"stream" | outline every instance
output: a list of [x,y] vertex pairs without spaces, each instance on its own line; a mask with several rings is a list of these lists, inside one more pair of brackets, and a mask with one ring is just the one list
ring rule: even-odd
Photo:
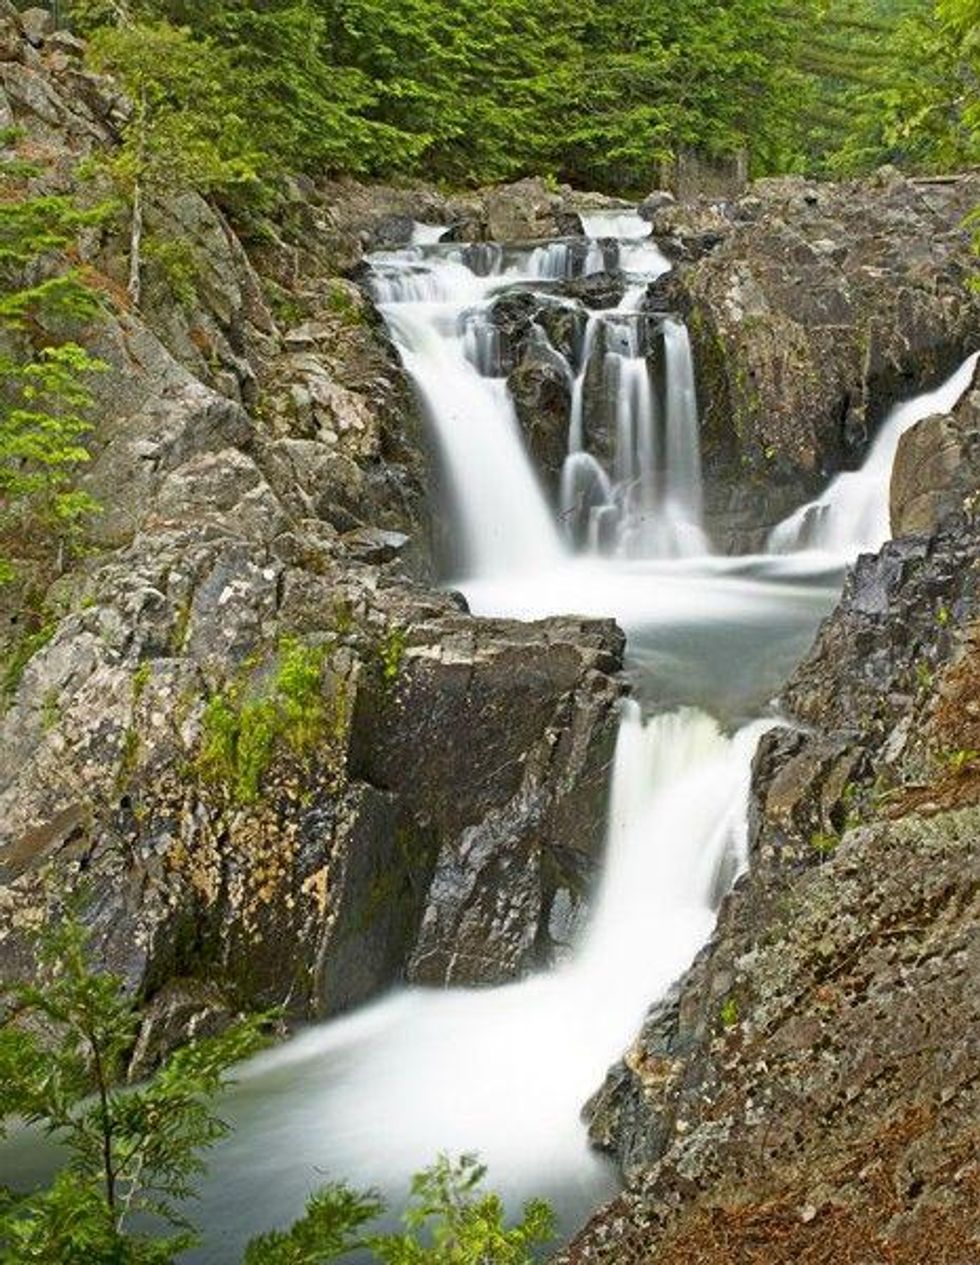
[[[618,1185],[615,1170],[588,1147],[580,1109],[634,1035],[647,1009],[684,970],[711,932],[720,899],[747,862],[746,813],[751,763],[759,735],[776,722],[770,703],[836,599],[846,563],[887,538],[888,476],[900,432],[918,418],[951,406],[969,381],[970,361],[942,388],[892,411],[863,471],[841,476],[823,497],[774,529],[766,554],[732,558],[714,554],[702,523],[697,401],[688,332],[675,318],[643,310],[648,284],[670,268],[638,216],[624,212],[584,215],[586,238],[515,246],[443,244],[438,227],[419,226],[412,246],[369,257],[372,292],[423,407],[443,474],[455,546],[454,573],[445,577],[478,614],[532,618],[568,613],[616,618],[627,634],[632,700],[624,702],[613,770],[604,875],[575,953],[549,971],[508,986],[478,990],[401,988],[349,1015],[310,1029],[245,1066],[222,1111],[234,1129],[214,1150],[193,1216],[204,1232],[204,1246],[188,1260],[231,1264],[249,1236],[298,1216],[309,1192],[330,1179],[378,1189],[399,1204],[411,1175],[441,1152],[478,1152],[489,1167],[489,1182],[513,1206],[534,1195],[551,1201],[566,1239]],[[549,501],[528,455],[503,372],[504,346],[492,304],[503,294],[528,291],[563,310],[575,334],[563,353],[539,326],[532,335],[568,379],[571,404],[567,455],[557,495]],[[560,293],[561,282],[621,268],[628,285],[618,306],[594,313]],[[589,447],[599,433],[609,440],[602,454]]]

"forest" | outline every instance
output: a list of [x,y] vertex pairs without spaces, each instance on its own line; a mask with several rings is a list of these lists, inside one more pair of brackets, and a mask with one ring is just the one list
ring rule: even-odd
[[151,108],[179,113],[200,146],[214,148],[214,184],[244,184],[279,170],[384,177],[422,175],[459,187],[537,174],[614,193],[641,194],[656,185],[659,164],[684,147],[716,155],[747,148],[754,173],[855,174],[889,162],[919,170],[951,169],[980,162],[977,83],[980,67],[976,0],[809,0],[791,7],[782,0],[690,0],[668,5],[655,0],[496,0],[491,6],[468,0],[265,0],[73,0],[62,6],[78,31],[93,38],[93,59],[146,94]]

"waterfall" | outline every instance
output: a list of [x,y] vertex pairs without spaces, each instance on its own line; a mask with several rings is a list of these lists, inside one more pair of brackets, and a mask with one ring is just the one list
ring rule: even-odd
[[[649,236],[649,225],[632,211],[583,213],[587,237],[518,246],[442,243],[432,226],[416,225],[413,246],[370,257],[372,291],[419,396],[450,483],[464,569],[457,582],[556,566],[569,550],[634,558],[677,558],[708,554],[709,544],[701,524],[701,483],[697,409],[690,346],[685,327],[675,320],[642,312],[646,286],[670,267]],[[621,303],[613,310],[585,311],[576,300],[557,300],[580,314],[584,330],[574,365],[553,347],[542,327],[533,328],[529,337],[539,359],[553,359],[571,383],[566,460],[553,511],[528,458],[505,381],[501,335],[488,310],[495,297],[510,290],[551,293],[556,285],[605,271],[611,259],[628,272],[629,285]]]
[[902,435],[918,422],[928,417],[949,412],[967,390],[974,376],[980,353],[973,353],[943,385],[894,407],[883,422],[861,469],[837,475],[820,497],[801,507],[774,528],[769,536],[768,547],[773,553],[788,553],[806,550],[827,552],[849,562],[862,552],[876,552],[891,536],[889,507],[891,471]]
[[[434,226],[416,226],[411,246],[369,257],[372,292],[424,409],[452,499],[451,526],[461,545],[463,588],[475,613],[528,619],[570,613],[617,619],[630,638],[630,675],[642,700],[623,703],[613,766],[602,873],[585,926],[576,934],[565,919],[546,930],[568,942],[550,970],[506,986],[480,990],[399,988],[358,1012],[312,1028],[246,1065],[223,1107],[234,1130],[214,1148],[195,1212],[205,1227],[204,1246],[189,1260],[231,1265],[248,1236],[299,1216],[311,1188],[339,1178],[399,1200],[407,1176],[441,1152],[479,1151],[512,1210],[533,1194],[552,1202],[565,1236],[618,1184],[608,1165],[588,1149],[579,1109],[633,1037],[646,1011],[684,971],[711,931],[720,899],[747,861],[747,806],[753,752],[767,723],[753,720],[803,650],[836,593],[790,558],[760,571],[758,561],[710,556],[702,530],[697,408],[689,340],[680,322],[643,310],[646,288],[667,266],[637,215],[583,215],[590,240],[515,245],[446,243]],[[499,295],[529,291],[574,313],[560,342],[572,385],[567,458],[552,506],[534,474],[503,372],[508,352],[491,308]],[[561,282],[588,276],[602,258],[631,272],[620,307],[586,313],[577,299],[561,296]],[[568,847],[580,844],[570,813]]]
[[579,955],[554,971],[494,990],[404,990],[254,1059],[244,1070],[238,1095],[253,1104],[262,1088],[264,1149],[258,1156],[241,1126],[220,1147],[225,1157],[231,1149],[237,1184],[228,1196],[237,1234],[265,1217],[270,1185],[283,1187],[283,1167],[271,1172],[265,1159],[270,1148],[288,1159],[289,1171],[302,1175],[322,1164],[326,1146],[335,1172],[358,1186],[397,1191],[406,1176],[443,1150],[457,1153],[478,1147],[498,1189],[516,1203],[531,1190],[563,1209],[587,1192],[592,1201],[615,1189],[604,1163],[588,1151],[579,1116],[582,1104],[633,1036],[648,1004],[679,975],[710,932],[719,898],[719,874],[731,874],[743,864],[747,796],[752,754],[764,725],[752,724],[727,738],[713,719],[691,708],[645,720],[636,704],[626,703],[613,767],[606,878]]
[[[627,557],[688,557],[707,554],[711,549],[702,525],[699,423],[690,341],[685,325],[668,318],[657,319],[652,336],[646,327],[652,319],[619,310],[592,314],[588,319],[581,367],[574,381],[566,465],[562,481],[562,512],[567,536],[595,550],[612,551]],[[602,481],[595,477],[596,460],[583,461],[587,431],[610,430],[614,439],[611,469]],[[663,382],[657,390],[650,366],[651,340],[662,347]],[[602,390],[592,402],[586,399],[587,380],[600,353]],[[598,425],[588,411],[611,406],[611,416]],[[595,499],[600,483],[607,492],[605,503]]]

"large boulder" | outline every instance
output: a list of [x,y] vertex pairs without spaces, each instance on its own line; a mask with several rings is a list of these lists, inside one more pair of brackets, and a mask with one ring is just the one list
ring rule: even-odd
[[540,177],[534,177],[488,190],[483,196],[489,238],[498,241],[515,241],[551,237],[563,231],[567,226],[560,222],[564,201],[561,194],[550,189]]
[[698,375],[708,521],[720,543],[736,549],[757,546],[769,528],[801,502],[813,496],[836,472],[858,466],[889,407],[943,381],[973,349],[980,320],[980,297],[966,284],[976,264],[963,219],[980,198],[980,177],[933,183],[892,178],[832,186],[793,178],[757,182],[738,202],[668,206],[653,214],[653,235],[676,260],[670,303],[687,317]]
[[950,415],[923,419],[901,437],[892,471],[890,494],[891,527],[894,536],[933,532],[941,520],[957,510],[966,507],[980,489],[980,371],[976,371],[973,384]]

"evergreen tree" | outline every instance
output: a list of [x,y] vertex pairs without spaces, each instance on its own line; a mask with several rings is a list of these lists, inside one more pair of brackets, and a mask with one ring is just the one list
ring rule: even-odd
[[0,164],[0,581],[11,579],[15,571],[14,557],[27,539],[38,538],[60,550],[70,543],[81,518],[97,507],[92,499],[71,487],[74,473],[90,457],[83,440],[91,427],[86,414],[91,402],[84,380],[103,366],[75,342],[65,338],[64,331],[96,318],[100,309],[97,297],[76,270],[64,267],[64,252],[81,227],[98,219],[104,210],[80,211],[68,197],[29,195],[26,184],[34,169],[12,158]]
[[140,303],[144,203],[147,198],[190,188],[205,193],[255,183],[262,157],[253,147],[247,127],[225,85],[233,81],[231,62],[208,39],[193,39],[185,30],[163,22],[152,23],[132,21],[128,9],[119,8],[119,21],[94,32],[90,54],[96,67],[116,77],[131,101],[131,115],[123,130],[123,145],[110,161],[110,172],[129,203],[130,266],[128,292],[134,307]]
[[[200,1154],[227,1131],[214,1112],[214,1100],[227,1083],[230,1066],[257,1048],[260,1020],[244,1022],[218,1038],[193,1043],[176,1052],[151,1080],[135,1088],[124,1085],[125,1061],[134,1043],[138,1024],[137,1006],[118,976],[92,971],[87,960],[87,936],[80,923],[70,916],[38,938],[40,973],[36,984],[9,983],[0,988],[0,1124],[13,1114],[44,1129],[67,1151],[68,1161],[47,1189],[25,1193],[5,1190],[0,1198],[0,1261],[16,1265],[165,1265],[196,1238],[179,1205],[193,1193],[195,1178],[204,1170]],[[147,1218],[159,1227],[157,1234],[146,1229]]]

